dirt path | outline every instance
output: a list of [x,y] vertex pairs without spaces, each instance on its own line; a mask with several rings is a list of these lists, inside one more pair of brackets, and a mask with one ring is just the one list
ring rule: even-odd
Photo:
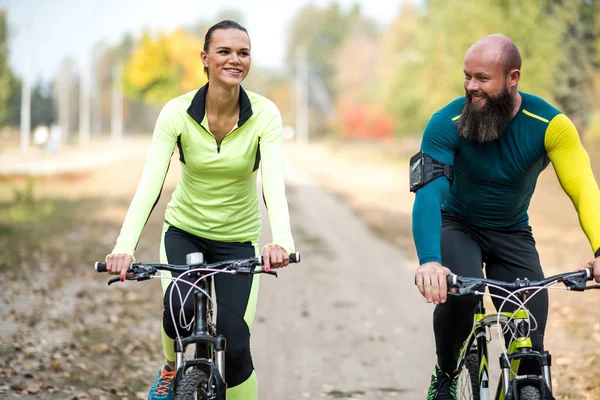
[[304,263],[282,272],[278,281],[263,279],[257,325],[253,341],[261,384],[261,399],[277,399],[286,400],[323,397],[365,399],[384,399],[390,397],[405,399],[423,399],[431,368],[432,350],[428,344],[431,308],[419,299],[406,268],[407,257],[398,249],[373,235],[349,207],[331,196],[298,171],[289,172],[291,214],[297,246],[305,253]]
[[[426,306],[410,282],[416,263],[410,229],[413,196],[407,190],[406,162],[418,143],[396,144],[318,144],[306,147],[289,144],[288,194],[293,228],[298,250],[304,255],[302,264],[283,270],[278,279],[263,277],[252,343],[259,380],[261,400],[320,398],[375,399],[422,399],[434,359],[431,326],[432,307]],[[125,152],[124,158],[84,173],[36,179],[28,189],[26,180],[0,179],[0,338],[0,399],[144,399],[160,362],[159,314],[162,306],[158,281],[129,284],[107,288],[104,278],[91,271],[92,262],[101,259],[111,249],[142,169],[141,151]],[[600,368],[600,315],[597,292],[579,293],[551,292],[551,306],[546,341],[554,361],[553,375],[558,399],[600,399],[597,372]],[[589,256],[589,245],[580,230],[575,212],[550,169],[541,175],[529,214],[546,274],[574,269]],[[139,260],[158,261],[157,245],[164,210],[179,173],[174,162],[161,199],[147,225],[136,253]]]
[[[408,140],[401,143],[339,143],[334,141],[323,143],[314,143],[310,146],[289,145],[287,153],[290,160],[307,171],[323,186],[350,205],[372,230],[405,250],[411,261],[407,264],[412,272],[417,267],[417,261],[411,234],[411,214],[414,197],[408,190],[408,174],[407,167],[410,156],[418,151],[419,140]],[[551,291],[549,316],[545,339],[546,347],[553,355],[553,380],[557,399],[578,399],[587,400],[600,398],[600,379],[597,374],[600,369],[600,310],[597,305],[600,293],[596,291],[577,293],[561,291]],[[541,174],[531,205],[529,214],[534,236],[546,275],[574,270],[593,256],[588,242],[579,225],[577,215],[569,199],[562,190],[553,171],[550,167]],[[600,148],[588,146],[596,177],[600,177]]]
[[[0,320],[0,399],[143,399],[161,361],[160,324],[161,297],[158,280],[107,287],[105,278],[91,271],[94,260],[101,260],[113,245],[142,168],[142,161],[138,156],[81,174],[36,180],[30,192],[22,180],[4,180],[0,186],[0,282]],[[420,399],[425,391],[433,357],[430,341],[430,308],[421,301],[410,282],[410,268],[403,252],[371,233],[350,208],[318,187],[311,179],[291,167],[288,182],[291,217],[298,250],[304,255],[302,264],[283,270],[279,279],[263,278],[252,344],[259,377],[261,400],[320,398],[379,399],[385,398]],[[157,247],[163,212],[179,172],[175,164],[170,172],[162,197],[144,231],[136,255],[139,260],[158,261]]]

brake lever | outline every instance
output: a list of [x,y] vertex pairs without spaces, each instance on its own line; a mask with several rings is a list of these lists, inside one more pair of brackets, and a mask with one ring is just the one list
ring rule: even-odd
[[475,295],[477,291],[480,293],[485,290],[485,286],[478,282],[471,282],[467,283],[461,282],[461,284],[453,285],[448,288],[450,289],[455,288],[457,292],[452,292],[448,290],[448,295],[458,296]]
[[[140,275],[135,275],[131,277],[126,277],[125,281],[126,280],[135,281],[133,280],[141,281],[145,280],[150,279],[150,276],[146,274],[142,274]],[[108,281],[108,285],[110,285],[113,283],[120,282],[120,277],[117,277],[113,278]]]
[[272,276],[278,277],[278,276],[277,272],[273,270],[267,271],[263,270],[265,269],[261,269],[259,270],[255,270],[250,273],[253,274],[261,274],[261,273],[265,274],[274,275]]
[[563,282],[567,289],[573,291],[583,291],[587,289],[587,281],[588,280],[583,277],[569,277],[565,279],[564,278]]
[[110,284],[118,282],[120,281],[120,277],[116,277],[114,278],[110,278],[112,279],[108,280],[108,285],[112,285]]
[[461,289],[459,288],[456,292],[452,292],[448,291],[447,294],[450,295],[458,297],[470,295],[475,295],[475,291],[467,289]]
[[235,272],[236,273],[248,275],[253,274],[251,275],[257,274],[261,274],[261,273],[273,275],[277,277],[277,272],[273,271],[268,272],[263,269],[256,270],[249,266],[244,266],[236,269]]

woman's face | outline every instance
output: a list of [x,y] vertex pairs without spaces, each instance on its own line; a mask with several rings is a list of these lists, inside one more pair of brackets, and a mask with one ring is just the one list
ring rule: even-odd
[[203,50],[201,55],[204,66],[208,68],[209,72],[209,82],[213,82],[217,81],[223,84],[231,86],[240,84],[249,72],[251,62],[249,37],[243,30],[233,29],[217,29],[212,34],[212,38],[209,43],[208,52]]

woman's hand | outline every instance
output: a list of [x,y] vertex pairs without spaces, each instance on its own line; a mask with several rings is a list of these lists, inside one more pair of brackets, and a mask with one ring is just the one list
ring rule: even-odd
[[281,247],[277,245],[268,245],[263,248],[263,269],[268,272],[269,272],[271,268],[279,268],[287,266],[289,263],[289,256],[287,252]]
[[[123,282],[127,276],[127,272],[133,261],[133,256],[128,254],[116,254],[108,256],[106,263],[107,272],[111,275],[120,275],[120,281]],[[132,274],[129,275],[132,276]]]

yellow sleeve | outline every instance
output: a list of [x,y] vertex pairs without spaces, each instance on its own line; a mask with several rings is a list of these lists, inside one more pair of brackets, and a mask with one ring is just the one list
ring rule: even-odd
[[274,105],[274,115],[270,120],[265,128],[264,132],[261,136],[260,144],[262,185],[271,229],[273,238],[273,244],[277,244],[286,250],[289,254],[295,251],[294,241],[291,232],[288,206],[285,191],[284,174],[285,164],[284,145],[281,115]]
[[150,215],[160,196],[177,139],[177,135],[173,121],[174,116],[170,110],[168,103],[160,113],[156,123],[150,147],[146,159],[141,179],[127,213],[114,249],[111,254],[128,254],[133,255],[144,227]]
[[600,191],[592,171],[589,157],[582,144],[578,133],[574,125],[566,115],[560,113],[550,121],[545,137],[545,147],[549,158],[553,165],[560,183],[563,189],[571,199],[578,213],[580,224],[592,247],[592,251],[596,253],[600,248]]

